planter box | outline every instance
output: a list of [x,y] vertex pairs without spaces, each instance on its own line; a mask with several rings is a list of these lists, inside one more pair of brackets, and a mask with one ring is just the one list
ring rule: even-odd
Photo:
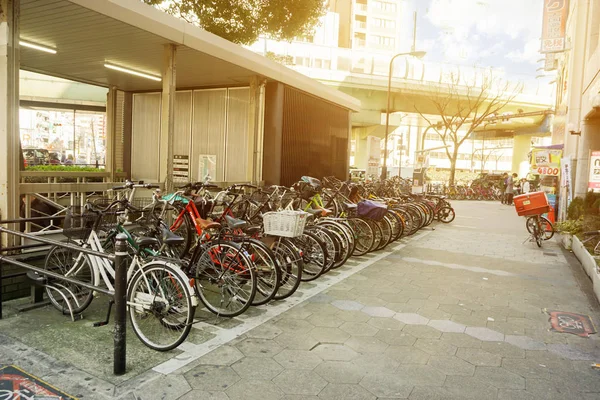
[[600,301],[600,277],[595,259],[594,259],[581,242],[577,236],[573,236],[572,241],[572,248],[573,252],[582,264],[584,269],[587,274],[591,279],[593,284],[593,289],[597,299]]
[[560,235],[561,239],[561,243],[565,249],[570,250],[572,250],[573,236],[572,234],[566,233],[561,233]]

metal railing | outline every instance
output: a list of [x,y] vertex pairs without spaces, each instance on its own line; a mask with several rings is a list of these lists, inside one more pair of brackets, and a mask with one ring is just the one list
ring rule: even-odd
[[[25,269],[43,277],[66,282],[98,292],[112,297],[115,305],[114,350],[113,371],[115,375],[123,375],[126,371],[126,302],[128,258],[127,251],[126,236],[122,234],[117,235],[115,245],[115,254],[109,254],[83,248],[79,246],[8,229],[0,226],[0,233],[6,234],[39,242],[41,246],[47,245],[56,246],[93,256],[106,258],[114,262],[115,268],[115,277],[114,292],[94,285],[41,268],[32,265],[18,260],[12,256],[4,255],[6,252],[18,250],[31,246],[16,246],[0,249],[0,320],[3,314],[2,283],[3,279],[25,274],[3,275],[3,264],[10,264]],[[70,304],[69,296],[74,297],[72,292],[67,288],[59,284],[54,285],[44,281],[43,286],[58,293],[65,301],[73,318],[72,308]],[[0,221],[0,225],[11,224],[21,220]]]

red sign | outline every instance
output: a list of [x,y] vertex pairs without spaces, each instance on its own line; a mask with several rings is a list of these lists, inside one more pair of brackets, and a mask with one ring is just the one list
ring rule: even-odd
[[541,53],[545,53],[560,52],[565,50],[565,40],[566,25],[569,8],[569,0],[544,0],[544,8],[543,23]]
[[588,188],[594,191],[598,191],[600,188],[600,151],[592,151],[591,153],[589,171],[589,181]]
[[560,171],[560,169],[559,168],[545,167],[539,167],[537,170],[538,174],[541,175],[545,175],[558,176]]

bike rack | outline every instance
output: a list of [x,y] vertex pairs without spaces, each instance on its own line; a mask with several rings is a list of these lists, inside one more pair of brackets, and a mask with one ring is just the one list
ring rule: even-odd
[[[63,248],[90,255],[109,259],[115,263],[115,292],[96,286],[22,262],[11,256],[0,255],[0,287],[2,282],[2,264],[7,263],[28,270],[27,275],[47,288],[55,292],[64,299],[69,311],[72,320],[75,320],[72,304],[68,297],[73,299],[78,307],[79,304],[74,293],[63,284],[54,282],[51,284],[47,284],[47,278],[63,281],[89,289],[93,291],[105,294],[113,298],[115,306],[114,353],[113,371],[115,375],[123,375],[126,371],[126,302],[128,257],[127,250],[126,236],[122,234],[117,235],[114,255],[83,248],[75,245],[41,237],[0,227],[0,233],[3,233],[40,242],[41,246],[46,245],[59,246]],[[0,221],[0,224],[21,222],[23,220],[11,220],[9,221]],[[0,291],[0,320],[2,317],[2,300]],[[10,251],[19,250],[20,246],[10,247]],[[13,274],[10,276],[19,276],[24,274]],[[9,250],[1,249],[2,253]]]

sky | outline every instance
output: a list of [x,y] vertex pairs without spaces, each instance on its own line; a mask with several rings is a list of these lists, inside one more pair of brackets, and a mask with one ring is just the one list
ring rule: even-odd
[[[427,59],[433,61],[447,62],[460,65],[494,67],[507,77],[526,80],[535,79],[536,71],[544,63],[536,61],[544,57],[539,53],[542,24],[543,0],[406,0],[409,9],[417,9],[417,50],[427,50]],[[412,13],[409,13],[407,24],[412,38]]]

